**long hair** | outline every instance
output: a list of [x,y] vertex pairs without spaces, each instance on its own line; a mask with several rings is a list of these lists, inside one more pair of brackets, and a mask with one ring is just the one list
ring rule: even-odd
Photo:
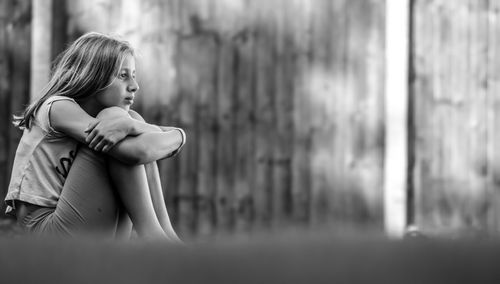
[[75,41],[62,53],[57,57],[49,82],[41,92],[39,98],[29,105],[21,116],[14,116],[14,125],[22,129],[25,128],[30,129],[34,118],[39,107],[50,97],[56,95],[69,97],[74,99],[78,102],[98,94],[108,87],[117,75],[120,67],[125,57],[129,54],[134,55],[134,51],[128,42],[124,41],[105,35],[98,33],[92,32],[83,35]]

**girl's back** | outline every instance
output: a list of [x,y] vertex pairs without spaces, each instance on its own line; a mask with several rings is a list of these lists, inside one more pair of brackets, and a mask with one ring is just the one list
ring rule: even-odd
[[41,105],[36,115],[36,119],[30,129],[25,129],[17,150],[7,195],[5,199],[8,205],[7,209],[7,213],[12,212],[13,200],[18,200],[41,206],[50,207],[55,207],[58,200],[66,178],[77,152],[78,146],[77,141],[53,129],[50,123],[49,114],[52,103],[59,100],[67,100],[74,101],[73,99],[61,96],[52,96]]

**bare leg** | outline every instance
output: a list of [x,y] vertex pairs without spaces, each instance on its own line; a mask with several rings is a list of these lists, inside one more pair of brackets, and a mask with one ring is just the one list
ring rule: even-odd
[[131,220],[123,205],[122,204],[120,209],[116,233],[116,238],[126,240],[130,239],[132,231],[133,225]]
[[175,232],[170,221],[165,203],[164,198],[158,167],[156,162],[152,162],[145,165],[146,172],[148,184],[155,212],[158,219],[162,228],[166,234],[171,240],[179,242],[181,241]]
[[144,166],[128,166],[102,154],[97,153],[82,145],[67,177],[58,202],[56,208],[41,207],[37,210],[22,220],[23,225],[33,232],[47,235],[80,237],[87,235],[95,235],[112,238],[116,237],[129,238],[131,229],[130,216],[140,237],[166,239],[167,237],[155,213],[149,189]]
[[164,239],[166,236],[161,226],[155,213],[146,175],[145,169],[143,165],[133,166],[124,164],[108,156],[108,169],[111,179],[126,210],[132,221],[134,227],[140,237],[150,239]]
[[108,238],[115,238],[119,209],[119,202],[107,171],[106,162],[106,157],[82,146],[79,150],[67,177],[58,202],[56,208],[39,207],[37,211],[30,213],[31,216],[22,220],[25,227],[34,233],[46,235],[79,237],[87,235],[96,235]]

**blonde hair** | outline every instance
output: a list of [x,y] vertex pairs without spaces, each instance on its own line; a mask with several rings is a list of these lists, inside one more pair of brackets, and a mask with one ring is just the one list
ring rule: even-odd
[[128,42],[121,40],[99,33],[92,32],[83,35],[75,41],[62,53],[56,59],[51,78],[48,83],[42,91],[39,98],[27,107],[22,116],[14,116],[14,124],[21,129],[25,128],[29,129],[39,107],[50,97],[56,95],[69,97],[74,99],[78,102],[90,97],[98,94],[108,87],[117,75],[124,59],[129,54],[134,56],[134,51]]

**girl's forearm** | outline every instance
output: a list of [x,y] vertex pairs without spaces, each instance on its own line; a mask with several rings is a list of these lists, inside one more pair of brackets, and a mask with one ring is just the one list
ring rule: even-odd
[[144,164],[169,157],[172,153],[180,148],[185,138],[181,132],[182,131],[172,130],[171,131],[161,132],[147,132],[137,136],[130,136],[123,140],[112,148],[109,152],[115,158],[127,164]]
[[163,130],[161,127],[151,124],[146,123],[146,122],[134,119],[133,118],[133,122],[132,129],[129,135],[134,135],[134,136],[150,132],[162,132]]

